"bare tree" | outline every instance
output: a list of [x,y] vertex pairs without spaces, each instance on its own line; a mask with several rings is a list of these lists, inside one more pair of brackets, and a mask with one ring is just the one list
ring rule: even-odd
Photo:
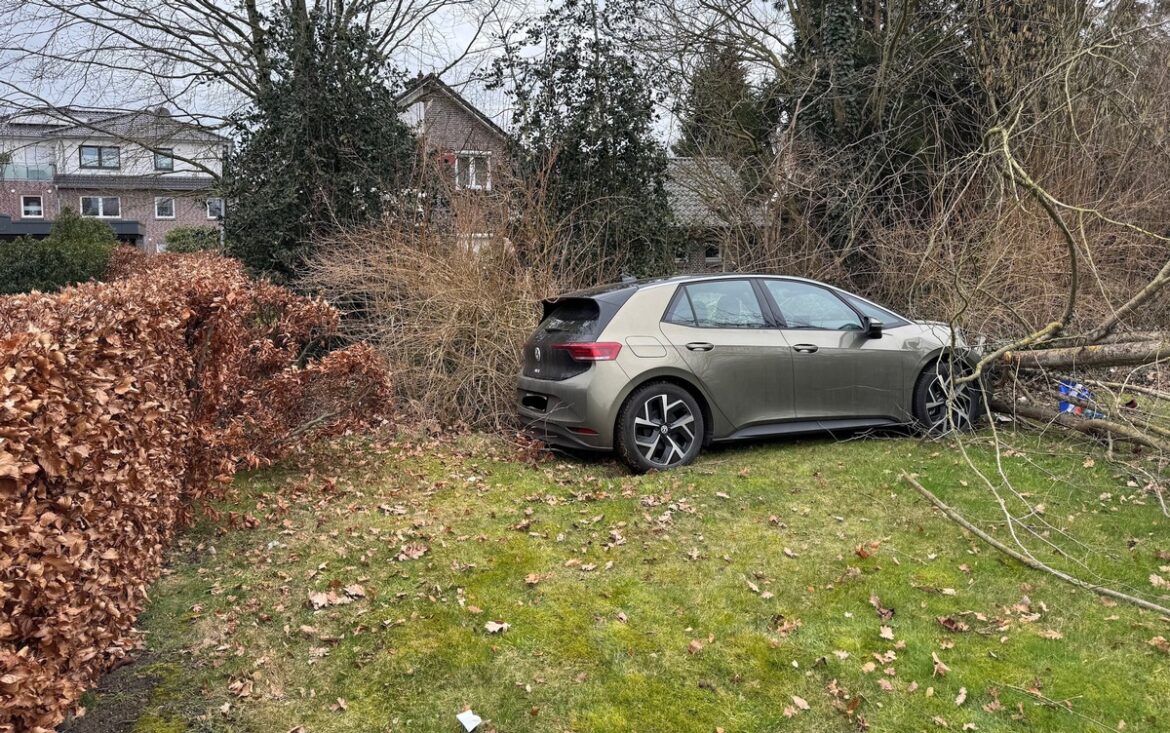
[[336,23],[361,25],[375,36],[381,54],[442,73],[483,48],[483,28],[495,19],[507,0],[181,0],[107,0],[81,3],[75,0],[0,0],[0,16],[6,18],[0,36],[0,110],[47,109],[62,120],[85,127],[93,124],[72,111],[72,106],[97,106],[135,110],[163,104],[174,118],[212,131],[224,128],[232,114],[246,108],[272,81],[271,19],[278,10],[292,6],[303,15],[316,9],[327,9]]
[[[827,52],[808,62],[801,44],[819,32],[818,3],[795,1],[777,4],[740,0],[655,0],[661,36],[646,45],[684,77],[706,44],[729,44],[754,65],[759,85],[778,89],[780,107],[765,168],[767,226],[735,265],[834,279],[920,318],[943,319],[985,340],[974,370],[956,380],[956,390],[980,380],[985,408],[999,416],[988,426],[997,468],[990,472],[967,460],[1001,508],[1009,539],[978,535],[1022,562],[1071,583],[1163,613],[1168,609],[1133,593],[1118,593],[1081,563],[1060,569],[1041,557],[1076,557],[1076,539],[1048,523],[1027,496],[1015,490],[1000,459],[1007,450],[1001,419],[1019,427],[1090,438],[1167,513],[1164,488],[1170,475],[1170,393],[1165,377],[1170,348],[1170,213],[1170,73],[1166,72],[1170,21],[1157,4],[1123,2],[977,3],[953,5],[950,12],[908,19],[931,3],[860,2],[847,40],[871,50],[862,68]],[[947,86],[931,84],[919,95],[907,80],[929,67],[951,69],[978,103],[960,107],[930,104]],[[974,143],[950,147],[937,131],[954,124],[957,110]],[[910,475],[914,488],[967,530],[974,526]],[[852,115],[856,134],[829,145],[821,131]],[[904,140],[930,141],[912,152],[910,164],[888,165],[906,152]],[[722,208],[744,203],[743,192],[723,186],[712,197],[736,197]],[[954,440],[965,456],[975,438],[960,435]],[[848,100],[849,74],[865,94]],[[916,104],[926,108],[920,117],[906,114]]]

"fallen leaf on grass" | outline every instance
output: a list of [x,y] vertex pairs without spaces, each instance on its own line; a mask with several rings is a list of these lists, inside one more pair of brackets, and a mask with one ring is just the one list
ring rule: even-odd
[[1149,582],[1156,588],[1170,590],[1170,582],[1156,574],[1151,574],[1149,577]]
[[253,681],[249,679],[247,680],[236,680],[228,685],[228,691],[239,698],[245,698],[251,696],[254,688]]
[[423,556],[428,550],[427,545],[419,542],[413,542],[402,545],[399,553],[396,558],[400,562],[408,560],[414,560]]
[[359,584],[351,584],[343,588],[343,591],[349,596],[356,598],[363,598],[366,594],[365,589]]
[[800,556],[788,547],[783,547],[783,554],[788,557],[794,559]]
[[326,592],[309,592],[309,601],[314,611],[328,606],[345,605],[353,602],[353,599],[345,595],[339,595],[332,591]]
[[1062,633],[1056,630],[1048,629],[1039,632],[1039,635],[1044,638],[1052,640],[1060,640],[1064,638]]
[[1149,640],[1148,644],[1158,650],[1164,652],[1162,653],[1170,654],[1170,642],[1164,636],[1156,636]]
[[940,616],[935,618],[941,626],[952,632],[965,632],[969,630],[969,625],[964,622],[949,616]]
[[698,653],[702,651],[703,647],[703,643],[697,639],[692,639],[687,648],[688,653],[693,655]]
[[490,621],[485,624],[484,628],[488,634],[494,634],[501,633],[508,630],[510,628],[510,624],[503,622]]
[[880,598],[875,595],[871,595],[869,599],[869,603],[875,610],[881,620],[886,621],[890,620],[895,614],[894,608],[886,608],[881,605]]
[[888,626],[882,625],[879,631],[879,635],[882,639],[889,640],[894,640],[894,630]]
[[945,676],[951,669],[945,664],[944,664],[935,652],[932,652],[932,659],[934,663],[932,676]]
[[967,698],[967,690],[965,687],[961,687],[957,696],[955,699],[955,706],[962,706],[965,702]]
[[791,699],[794,704],[797,708],[801,710],[806,711],[810,709],[809,703],[804,699],[798,696],[793,695]]

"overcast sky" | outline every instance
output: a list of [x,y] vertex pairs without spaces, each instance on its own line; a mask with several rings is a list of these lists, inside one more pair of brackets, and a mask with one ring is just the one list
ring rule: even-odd
[[[186,83],[162,81],[147,68],[116,72],[101,68],[102,44],[115,42],[108,34],[95,41],[92,29],[79,25],[62,29],[59,17],[35,5],[39,0],[0,0],[0,17],[6,18],[0,29],[0,102],[21,99],[21,105],[37,104],[38,97],[54,105],[139,109],[160,105],[173,95],[181,101],[176,112],[197,115],[225,116],[240,107],[241,97],[220,85],[205,85],[176,94]],[[546,8],[545,0],[510,0],[512,4],[500,5],[489,22],[481,26],[482,6],[459,6],[444,9],[412,37],[412,43],[396,52],[392,61],[411,75],[444,71],[443,79],[505,129],[511,129],[511,113],[503,90],[489,90],[475,80],[476,74],[487,69],[499,50],[498,38],[520,19],[535,16]],[[25,51],[42,46],[49,39],[55,39],[57,52],[82,53],[98,45],[94,65],[34,65]],[[670,116],[665,114],[659,130],[664,138],[670,137]],[[156,0],[141,0],[142,5],[157,12]],[[236,5],[223,0],[225,7]]]

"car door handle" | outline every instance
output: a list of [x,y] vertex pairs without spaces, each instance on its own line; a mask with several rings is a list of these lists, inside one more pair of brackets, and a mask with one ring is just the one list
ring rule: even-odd
[[793,346],[794,351],[802,353],[814,353],[818,351],[819,347],[813,344],[797,344]]
[[714,346],[712,343],[706,342],[690,342],[686,344],[686,348],[693,351],[699,351],[704,352],[712,350]]

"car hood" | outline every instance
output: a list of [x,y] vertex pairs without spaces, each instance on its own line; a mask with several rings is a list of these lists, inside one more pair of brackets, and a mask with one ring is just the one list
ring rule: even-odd
[[911,322],[907,328],[908,332],[912,329],[918,333],[914,334],[923,341],[919,348],[926,349],[932,349],[942,347],[952,347],[965,349],[969,348],[961,331],[942,321],[918,320]]

